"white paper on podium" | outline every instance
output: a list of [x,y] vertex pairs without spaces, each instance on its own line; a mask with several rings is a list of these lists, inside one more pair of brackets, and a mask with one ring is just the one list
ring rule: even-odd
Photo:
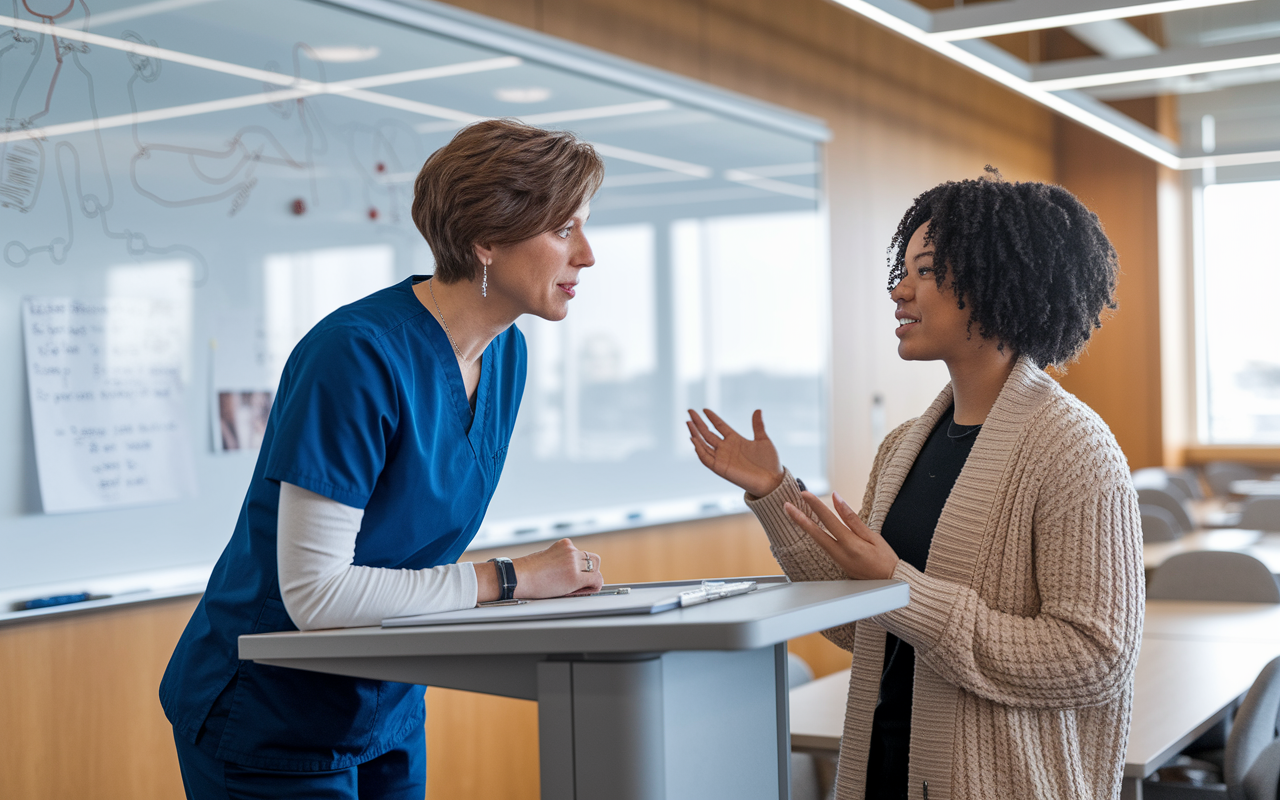
[[[531,600],[518,605],[496,605],[429,614],[390,618],[382,621],[383,628],[440,625],[547,620],[629,615],[646,615],[660,613],[678,608],[680,592],[699,586],[702,581],[679,581],[650,584],[632,584],[628,594],[566,597]],[[784,576],[768,576],[764,578],[722,579],[726,581],[747,580],[760,583],[752,591],[762,591],[784,585],[788,582]],[[712,601],[717,603],[731,601],[732,596]]]
[[22,310],[28,384],[39,482],[45,514],[175,501],[195,494],[193,447],[187,431],[183,376],[186,309],[164,300],[116,297],[93,301],[64,298],[25,298]]

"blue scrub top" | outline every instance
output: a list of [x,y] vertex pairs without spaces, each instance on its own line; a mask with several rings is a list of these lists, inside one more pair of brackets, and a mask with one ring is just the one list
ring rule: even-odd
[[356,543],[354,565],[416,570],[455,562],[475,536],[499,480],[526,379],[525,339],[513,325],[484,351],[473,417],[452,346],[443,329],[412,292],[418,275],[335,311],[315,326],[296,347],[284,368],[251,483],[231,539],[215,567],[205,593],[178,644],[161,683],[160,700],[177,734],[194,744],[216,698],[236,680],[217,712],[221,733],[218,742],[199,741],[222,760],[260,768],[301,771],[343,769],[379,756],[424,721],[423,686],[320,674],[238,661],[237,636],[244,634],[296,630],[281,600],[276,552],[279,483],[283,480],[365,512]]

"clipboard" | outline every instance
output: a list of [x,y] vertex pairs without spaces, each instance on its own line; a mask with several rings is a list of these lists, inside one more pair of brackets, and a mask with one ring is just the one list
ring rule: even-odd
[[790,579],[783,575],[717,579],[713,581],[696,580],[606,585],[601,591],[628,589],[627,593],[614,593],[529,600],[518,605],[495,605],[428,614],[394,617],[382,620],[382,628],[550,620],[631,615],[650,615],[708,602],[716,602],[736,596],[788,584]]

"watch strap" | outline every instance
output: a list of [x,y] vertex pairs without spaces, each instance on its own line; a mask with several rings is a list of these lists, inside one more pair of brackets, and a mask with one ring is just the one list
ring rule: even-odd
[[501,594],[499,600],[505,601],[513,599],[517,584],[516,572],[512,560],[506,557],[498,557],[488,560],[492,563],[495,563],[500,583]]

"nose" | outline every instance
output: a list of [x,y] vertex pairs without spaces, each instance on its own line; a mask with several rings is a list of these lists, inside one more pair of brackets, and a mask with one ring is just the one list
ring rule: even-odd
[[593,251],[585,235],[581,236],[581,244],[575,256],[575,266],[582,268],[594,266],[595,261]]
[[904,275],[890,292],[890,299],[896,303],[900,303],[910,299],[912,293],[911,288],[908,284],[908,276]]

